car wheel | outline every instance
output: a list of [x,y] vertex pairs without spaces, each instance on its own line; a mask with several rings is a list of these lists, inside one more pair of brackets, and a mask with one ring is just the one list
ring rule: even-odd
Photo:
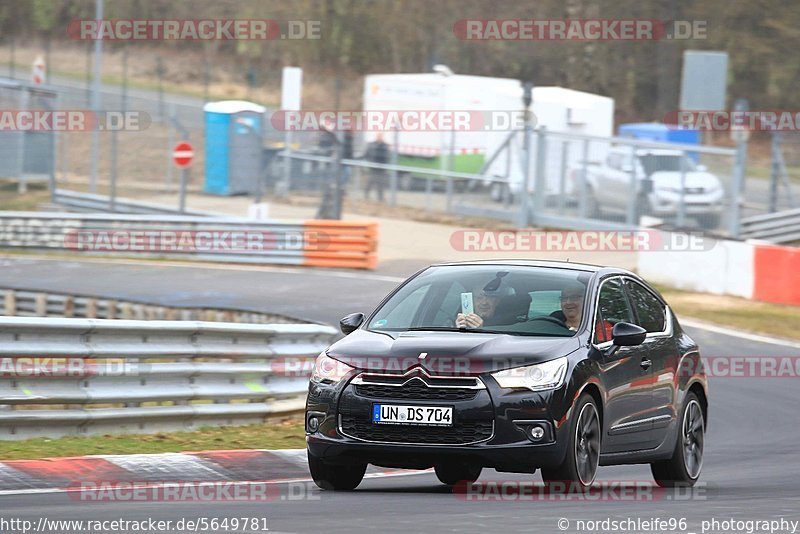
[[331,464],[320,458],[313,456],[309,453],[308,458],[309,467],[313,480],[318,487],[325,490],[349,491],[355,489],[361,482],[366,470],[366,464],[356,465],[341,465]]
[[651,464],[651,470],[657,484],[662,487],[693,486],[699,477],[702,467],[703,460],[705,425],[703,411],[697,396],[693,393],[689,393],[681,417],[681,424],[673,455],[669,460],[658,462]]
[[542,477],[546,484],[561,483],[570,486],[564,489],[581,488],[589,488],[594,481],[599,464],[601,440],[601,427],[597,407],[593,398],[587,394],[583,394],[574,407],[574,416],[571,421],[568,435],[567,454],[562,464],[554,469],[542,469]]
[[435,472],[437,477],[443,484],[450,485],[454,485],[461,481],[474,482],[479,478],[482,471],[482,467],[464,464],[441,464],[435,466]]

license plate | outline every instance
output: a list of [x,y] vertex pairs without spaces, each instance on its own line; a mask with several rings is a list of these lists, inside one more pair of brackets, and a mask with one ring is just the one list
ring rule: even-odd
[[380,424],[394,424],[444,426],[452,426],[453,407],[445,407],[411,406],[396,405],[374,404],[372,418],[373,423]]

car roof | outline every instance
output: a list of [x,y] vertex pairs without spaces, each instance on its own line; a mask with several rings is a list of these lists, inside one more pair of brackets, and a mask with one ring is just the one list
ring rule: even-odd
[[517,259],[498,259],[494,260],[473,260],[454,262],[443,262],[434,264],[430,266],[452,266],[475,265],[494,265],[517,266],[556,268],[587,272],[604,274],[609,273],[632,274],[630,271],[620,268],[565,261],[539,260]]

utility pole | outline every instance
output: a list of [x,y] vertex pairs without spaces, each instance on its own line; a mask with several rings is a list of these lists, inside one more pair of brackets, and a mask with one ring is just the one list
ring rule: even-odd
[[[102,34],[101,32],[95,37],[94,48],[94,75],[91,99],[91,108],[97,119],[99,119],[101,109],[100,90],[102,63]],[[92,133],[91,151],[90,160],[90,193],[95,194],[97,191],[97,180],[99,149],[99,129],[97,124]],[[103,18],[103,0],[96,0],[96,8],[95,19],[100,22]]]

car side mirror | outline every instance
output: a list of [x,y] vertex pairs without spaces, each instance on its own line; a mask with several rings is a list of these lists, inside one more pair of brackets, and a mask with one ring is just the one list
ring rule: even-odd
[[624,322],[619,322],[613,326],[612,333],[612,344],[618,347],[629,346],[636,346],[641,344],[644,342],[647,333],[645,329],[637,325]]
[[360,313],[353,313],[346,316],[340,320],[340,328],[343,334],[348,335],[361,326],[365,319],[365,314],[358,312]]

